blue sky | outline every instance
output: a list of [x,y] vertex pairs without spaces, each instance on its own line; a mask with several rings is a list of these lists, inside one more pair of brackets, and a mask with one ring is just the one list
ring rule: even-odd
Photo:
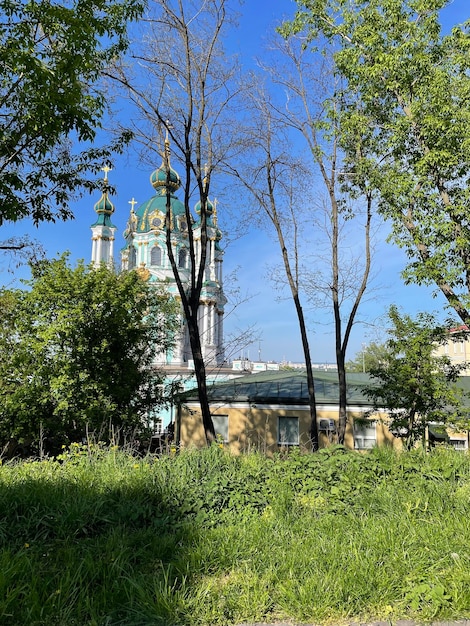
[[[250,299],[225,320],[226,334],[255,324],[262,338],[244,351],[253,359],[274,360],[303,361],[298,327],[293,304],[289,299],[278,301],[277,295],[267,279],[269,268],[280,261],[276,242],[264,232],[252,231],[242,238],[234,241],[225,251],[224,272],[226,276],[236,269],[241,292],[252,294]],[[442,312],[445,303],[442,296],[432,297],[433,289],[404,285],[399,275],[405,263],[404,254],[392,245],[380,243],[375,260],[375,271],[378,275],[377,283],[380,287],[372,299],[364,304],[362,316],[375,325],[357,326],[352,335],[349,351],[350,359],[364,344],[377,339],[376,329],[386,324],[383,317],[390,304],[395,303],[405,312],[414,314],[418,311]],[[86,196],[73,205],[75,220],[64,223],[42,224],[36,229],[27,222],[1,226],[0,239],[27,233],[42,243],[50,257],[68,250],[72,261],[83,258],[87,261],[91,258],[91,236],[90,225],[95,221],[94,204],[100,196]],[[244,63],[249,64],[255,56],[262,54],[265,39],[278,22],[293,15],[297,4],[292,0],[246,0],[241,9],[242,13],[238,30],[232,45],[238,47]],[[154,193],[149,181],[151,168],[139,166],[134,154],[130,153],[117,161],[109,177],[118,192],[112,199],[116,209],[113,220],[118,229],[116,236],[116,250],[124,244],[122,236],[130,208],[129,201],[134,198],[141,204]],[[312,361],[334,363],[334,340],[332,324],[324,312],[306,310],[310,332]],[[444,28],[470,18],[469,0],[453,0],[442,15]],[[9,285],[28,272],[21,268],[13,275],[7,272],[5,258],[0,259],[0,284]],[[218,211],[225,230],[231,227],[223,221],[224,205],[218,204]],[[381,232],[384,240],[386,232],[385,227]]]

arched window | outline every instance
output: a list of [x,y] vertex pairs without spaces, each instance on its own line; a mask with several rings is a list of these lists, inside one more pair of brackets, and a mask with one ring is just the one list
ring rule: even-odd
[[179,250],[178,259],[178,267],[181,268],[186,268],[187,264],[187,252],[185,248]]
[[137,255],[135,247],[131,245],[129,249],[128,265],[129,269],[132,269],[136,267],[136,263]]
[[160,247],[156,246],[154,246],[151,250],[150,261],[150,265],[153,266],[160,266],[162,263],[162,252]]

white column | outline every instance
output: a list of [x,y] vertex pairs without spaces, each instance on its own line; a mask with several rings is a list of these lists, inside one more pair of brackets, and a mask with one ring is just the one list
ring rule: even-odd
[[97,247],[97,264],[100,264],[102,260],[102,239],[101,235],[98,236]]
[[110,237],[109,248],[109,252],[108,263],[112,264],[114,259],[114,237],[112,234]]
[[210,242],[210,279],[211,281],[215,281],[216,279],[215,262],[215,240],[212,239]]

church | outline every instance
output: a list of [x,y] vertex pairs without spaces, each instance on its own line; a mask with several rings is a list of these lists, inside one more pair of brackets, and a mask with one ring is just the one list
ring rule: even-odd
[[[136,269],[144,279],[156,284],[164,284],[171,295],[179,299],[178,289],[167,250],[165,222],[166,216],[167,196],[170,200],[170,216],[171,244],[179,275],[183,285],[190,285],[189,230],[194,240],[196,261],[201,258],[201,212],[200,201],[195,204],[193,214],[189,220],[183,203],[178,198],[176,193],[181,186],[181,178],[171,166],[168,177],[164,161],[150,176],[150,183],[154,190],[153,195],[136,209],[136,201],[132,198],[130,213],[126,228],[123,234],[125,243],[120,252],[121,271]],[[225,361],[223,343],[223,319],[226,300],[223,290],[222,272],[223,254],[220,244],[222,233],[218,228],[216,202],[207,201],[207,247],[203,286],[201,294],[198,321],[204,360],[208,367],[222,367]],[[111,221],[115,208],[109,197],[108,173],[111,169],[104,167],[103,194],[94,207],[98,217],[91,227],[92,233],[92,263],[96,265],[103,263],[114,265],[114,242],[117,229]],[[158,355],[155,365],[173,369],[192,369],[191,350],[183,312],[181,318],[181,329],[173,351]],[[169,139],[165,143],[165,149],[169,155]]]
[[[200,201],[195,204],[194,213],[189,220],[183,203],[177,198],[177,192],[181,185],[181,180],[177,172],[170,166],[169,177],[163,160],[162,165],[150,175],[150,184],[155,192],[136,209],[137,202],[133,199],[129,202],[131,209],[123,236],[124,244],[120,251],[120,271],[137,270],[144,279],[156,285],[164,284],[170,295],[179,300],[178,289],[167,250],[165,222],[166,215],[167,195],[170,201],[170,222],[172,251],[177,264],[179,276],[184,285],[190,286],[190,273],[189,230],[193,237],[196,261],[201,258],[201,232]],[[224,307],[227,301],[223,289],[223,251],[220,245],[222,234],[218,227],[216,203],[208,200],[207,213],[207,246],[203,285],[198,313],[198,323],[208,385],[231,378],[236,374],[225,364],[223,327]],[[110,198],[108,176],[109,168],[105,166],[102,196],[94,206],[97,217],[91,227],[92,235],[92,264],[99,265],[104,262],[112,267],[115,263],[115,252],[114,245],[117,228],[112,221],[115,208]],[[167,384],[177,383],[182,391],[195,388],[196,382],[190,345],[184,314],[181,308],[181,326],[172,351],[157,355],[154,366],[165,369]],[[165,408],[159,407],[157,414],[149,416],[149,422],[156,436],[175,422],[176,407],[171,405]],[[166,160],[169,164],[169,141],[165,141]]]

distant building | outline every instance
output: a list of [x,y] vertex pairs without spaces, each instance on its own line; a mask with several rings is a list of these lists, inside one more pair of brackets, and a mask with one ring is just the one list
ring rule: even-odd
[[464,325],[460,325],[449,330],[449,336],[448,341],[444,344],[436,347],[434,354],[436,356],[446,356],[452,364],[464,366],[461,372],[462,377],[470,375],[470,331],[468,327]]
[[[216,383],[208,389],[211,413],[218,439],[236,454],[254,449],[270,454],[284,449],[295,448],[310,450],[310,414],[306,373],[289,371],[264,371]],[[384,445],[401,448],[400,433],[393,433],[388,429],[389,417],[385,411],[371,413],[372,406],[365,391],[372,383],[368,374],[351,373],[347,375],[348,393],[347,424],[345,436],[345,446],[350,449],[365,450]],[[320,448],[337,442],[338,414],[338,380],[336,372],[318,372],[314,374],[315,391],[317,406],[317,422]],[[176,418],[176,442],[183,447],[202,447],[206,443],[196,396],[189,392],[183,396]],[[468,431],[455,432],[435,424],[426,429],[429,444],[446,443],[459,450],[468,450]],[[465,389],[470,389],[470,379],[463,377],[460,382]]]
[[[200,202],[195,203],[195,216],[188,222],[184,205],[175,195],[181,184],[179,174],[170,167],[169,177],[163,162],[150,176],[150,182],[156,192],[136,209],[137,202],[132,198],[130,213],[124,234],[125,244],[120,251],[122,271],[136,269],[143,278],[153,284],[164,284],[169,293],[178,298],[178,291],[167,251],[165,223],[167,196],[170,200],[171,245],[183,284],[189,284],[191,271],[189,254],[188,231],[192,230],[197,258],[201,253],[201,237]],[[205,275],[201,295],[198,321],[201,335],[201,345],[205,363],[209,366],[221,366],[225,362],[223,343],[223,319],[226,300],[223,290],[223,252],[220,246],[222,234],[217,225],[216,205],[208,200],[207,213],[207,242]],[[105,177],[102,197],[94,207],[98,217],[92,228],[92,263],[97,265],[103,262],[113,264],[113,244],[116,227],[110,222],[114,207],[109,198],[109,189],[107,177],[108,168],[105,168]],[[183,314],[181,314],[181,330],[172,351],[158,356],[157,365],[169,365],[187,368],[192,359],[187,329]],[[169,140],[164,144],[169,156]]]
[[103,185],[103,192],[99,201],[95,204],[94,209],[97,214],[97,218],[91,227],[92,233],[92,260],[93,265],[98,266],[102,263],[112,266],[114,262],[114,249],[115,233],[117,229],[112,222],[111,217],[115,210],[115,208],[109,197],[108,172],[111,170],[106,166],[103,170],[105,174]]
[[[175,195],[181,184],[179,174],[170,167],[169,177],[163,162],[150,176],[150,182],[156,192],[135,210],[138,203],[132,198],[129,217],[124,234],[125,243],[120,252],[122,271],[135,270],[150,284],[163,285],[172,296],[179,298],[178,290],[168,255],[166,239],[166,229],[167,197],[170,201],[171,245],[183,284],[189,285],[191,271],[188,238],[188,233],[191,229],[195,244],[195,255],[200,258],[201,252],[201,234],[200,201],[195,204],[193,217],[188,221],[184,205]],[[223,289],[223,252],[220,245],[222,235],[217,223],[216,203],[208,200],[207,213],[207,243],[205,273],[198,316],[202,351],[207,370],[207,381],[210,386],[215,380],[224,380],[236,374],[226,367],[223,342],[223,322],[226,300]],[[114,244],[116,229],[111,220],[115,208],[109,197],[108,168],[104,168],[103,194],[94,207],[98,217],[92,226],[92,263],[97,266],[102,263],[113,265]],[[166,370],[168,384],[179,381],[183,390],[195,387],[194,367],[187,328],[184,316],[181,310],[181,327],[173,350],[157,355],[155,366]],[[174,420],[174,407],[168,407],[149,417],[149,423],[157,433]],[[166,139],[165,146],[169,163],[169,143]]]
[[278,371],[280,368],[280,364],[275,362],[251,361],[247,358],[241,358],[232,360],[232,368],[233,370],[246,373],[247,372],[274,371]]
[[[229,381],[214,384],[209,390],[209,395],[212,417],[218,437],[236,453],[256,449],[269,453],[292,447],[309,450],[310,414],[306,373],[287,371],[265,371],[235,378]],[[348,422],[345,442],[347,447],[362,450],[385,444],[395,446],[400,443],[387,428],[385,414],[368,417],[371,405],[363,390],[370,384],[368,375],[352,374],[348,377]],[[338,380],[335,372],[317,372],[314,376],[320,446],[324,446],[337,442],[338,396]],[[186,447],[206,445],[196,396],[188,392],[178,410],[176,422],[176,439],[181,446]]]

